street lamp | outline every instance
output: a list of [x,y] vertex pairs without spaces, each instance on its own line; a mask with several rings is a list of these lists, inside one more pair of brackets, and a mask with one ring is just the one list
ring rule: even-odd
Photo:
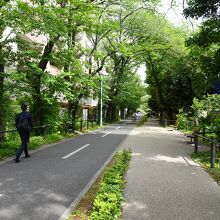
[[102,97],[103,93],[102,82],[102,75],[100,72],[100,125],[102,128],[103,124],[103,114],[102,110],[103,106]]
[[102,70],[99,72],[100,78],[100,127],[104,126],[103,125],[103,84],[102,79],[103,75],[107,74],[106,73],[106,72]]

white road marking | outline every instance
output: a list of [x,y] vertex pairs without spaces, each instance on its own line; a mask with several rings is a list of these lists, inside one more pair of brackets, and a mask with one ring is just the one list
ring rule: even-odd
[[112,132],[109,132],[107,133],[100,137],[104,137],[111,133]]
[[70,158],[68,157],[72,156],[82,150],[90,145],[91,144],[87,144],[78,149],[63,157],[61,158],[65,159]]
[[118,129],[120,129],[120,127],[115,128]]

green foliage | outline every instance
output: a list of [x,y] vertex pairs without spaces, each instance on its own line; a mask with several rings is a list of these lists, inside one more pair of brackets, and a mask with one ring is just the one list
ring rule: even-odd
[[192,82],[191,78],[193,70],[189,64],[188,66],[188,60],[187,56],[188,52],[185,46],[185,33],[181,30],[170,25],[163,17],[152,12],[141,10],[140,12],[133,14],[126,24],[128,25],[128,29],[132,40],[134,40],[132,45],[135,59],[146,64],[147,74],[146,82],[148,83],[147,93],[152,97],[149,100],[150,108],[156,112],[163,111],[169,112],[169,116],[172,120],[173,113],[177,113],[179,108],[186,107],[191,105],[194,94],[192,90]]
[[184,130],[189,131],[187,130],[192,130],[193,126],[192,128],[192,123],[190,118],[188,114],[186,112],[185,113],[183,109],[180,109],[178,114],[176,115],[177,119],[177,128],[180,130]]
[[194,117],[198,119],[198,121],[199,125],[204,124],[205,124],[212,127],[213,129],[215,117],[216,118],[218,116],[220,107],[220,95],[215,95],[208,95],[202,99],[200,100],[199,100],[195,98],[193,103],[192,108],[194,111]]
[[186,17],[198,18],[199,17],[209,17],[207,18],[214,17],[218,17],[219,15],[219,9],[220,5],[218,0],[211,0],[213,1],[205,0],[192,0],[187,3],[188,5],[188,7],[184,9],[184,13]]
[[147,122],[148,117],[149,116],[145,115],[141,117],[137,124],[137,126],[141,126],[144,125],[145,122]]
[[193,0],[188,3],[189,5],[184,11],[185,16],[188,17],[197,18],[201,17],[205,18],[202,24],[197,31],[190,37],[186,41],[187,45],[191,48],[189,59],[193,61],[192,64],[194,67],[195,73],[193,77],[193,85],[195,93],[198,97],[205,94],[212,92],[213,86],[213,82],[220,82],[219,73],[220,69],[219,64],[220,38],[220,27],[219,16],[220,4],[218,0],[209,1],[199,0]]
[[118,153],[116,159],[116,163],[105,172],[100,188],[95,198],[93,206],[93,210],[91,215],[88,219],[95,220],[102,220],[107,219],[112,220],[117,219],[120,217],[121,213],[121,203],[123,199],[124,175],[126,170],[127,170],[129,161],[131,158],[131,152],[129,151],[124,150],[123,152]]
[[[182,110],[184,109],[180,109],[179,113],[177,116],[178,125],[179,129],[183,129],[188,130],[195,128],[201,129],[202,128],[206,128],[212,131],[219,131],[220,127],[219,125],[220,111],[220,95],[214,94],[213,95],[209,95],[205,96],[201,99],[194,98],[193,103],[191,107],[191,113],[189,112],[187,113]],[[218,135],[219,136],[220,135],[216,133],[216,135]]]
[[1,147],[4,148],[9,148],[14,150],[15,149],[19,146],[19,140],[20,142],[18,135],[14,138],[14,140],[5,139],[3,143],[1,143]]
[[2,109],[4,113],[3,116],[4,131],[5,130],[10,130],[15,128],[15,118],[18,111],[20,111],[20,105],[16,102],[12,100],[11,99],[8,93],[5,93],[3,97],[3,109]]
[[32,149],[37,149],[37,148],[45,143],[44,138],[40,136],[33,136],[35,137],[31,137],[30,140],[29,148]]
[[[14,155],[15,151],[15,149],[9,148],[4,148],[0,147],[0,159],[3,159],[8,157],[12,155]],[[14,143],[9,143],[12,144]]]
[[[5,137],[3,142],[1,143],[0,144],[0,159],[3,159],[10,156],[15,154],[16,151],[19,147],[19,141],[20,141],[18,136],[17,134],[15,135],[9,134],[11,135],[5,136]],[[13,135],[13,139],[12,137]]]
[[119,82],[117,86],[119,87],[118,90],[119,90],[117,94],[113,99],[117,106],[118,105],[120,109],[120,107],[135,109],[137,109],[142,103],[142,98],[145,94],[145,88],[143,84],[141,82],[138,76],[133,73],[134,74],[128,73],[126,75],[124,74],[122,78],[121,76],[121,82]]
[[219,132],[217,134],[216,132],[217,137],[217,141],[220,142],[220,112],[216,117],[214,121],[214,130],[217,131]]
[[45,142],[45,143],[49,144],[47,143],[52,143],[57,142],[63,139],[64,139],[64,135],[63,137],[61,134],[53,133],[55,134],[51,134],[46,137]]
[[[5,139],[3,143],[0,143],[0,159],[3,159],[10,156],[14,155],[15,153],[18,149],[20,145],[20,139],[17,133],[13,135],[15,136],[14,137],[12,141],[11,135]],[[43,145],[57,142],[64,139],[66,137],[59,134],[56,133],[52,134],[48,134],[45,138],[41,136],[34,136],[30,138],[29,149],[32,150],[37,149]]]
[[[80,106],[79,101],[83,98],[91,97],[95,98],[100,97],[100,75],[102,70],[107,73],[102,77],[103,89],[103,105],[108,121],[118,120],[118,111],[126,108],[131,112],[144,103],[143,98],[146,94],[146,89],[150,97],[150,107],[157,112],[168,111],[171,118],[181,108],[187,109],[191,106],[194,96],[200,97],[208,92],[211,92],[214,81],[219,81],[219,74],[220,66],[218,61],[220,56],[219,43],[219,33],[218,11],[219,5],[215,1],[209,2],[200,0],[190,1],[187,16],[205,16],[209,18],[203,25],[199,31],[188,40],[189,50],[185,46],[184,41],[186,34],[181,30],[173,26],[154,10],[158,1],[125,0],[121,1],[93,1],[76,0],[64,1],[57,0],[53,1],[24,1],[17,0],[1,2],[0,12],[1,16],[0,27],[0,127],[7,128],[13,128],[15,114],[19,111],[17,107],[18,102],[26,100],[30,105],[30,109],[33,114],[35,125],[50,124],[53,128],[48,128],[49,132],[58,132],[65,123],[71,124],[74,119],[82,116],[78,114]],[[137,69],[142,64],[146,65],[148,89],[144,87],[136,75]],[[60,114],[61,107],[59,103],[61,100],[68,103],[68,113]],[[10,27],[8,35],[3,36],[6,27]],[[13,49],[12,42],[18,45],[17,50]],[[57,74],[49,74],[52,68]],[[39,42],[34,41],[39,37],[43,37]],[[75,127],[80,127],[78,122]]]
[[187,45],[192,45],[194,44],[202,47],[206,47],[210,45],[211,44],[220,43],[220,27],[219,20],[214,19],[210,19],[210,20],[205,21],[201,27],[200,27],[199,31],[194,34],[193,37],[189,38],[187,41]]
[[31,137],[29,147],[31,149],[36,149],[45,144],[48,144],[57,142],[65,138],[65,137],[60,134],[55,133],[53,134],[48,134],[45,138],[41,136],[35,136]]

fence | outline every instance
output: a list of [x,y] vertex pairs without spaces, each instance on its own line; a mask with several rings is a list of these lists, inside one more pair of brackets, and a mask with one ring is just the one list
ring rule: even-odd
[[214,133],[212,134],[220,133],[219,131],[213,132],[205,132],[205,130],[204,128],[202,132],[195,132],[194,137],[195,135],[194,140],[194,152],[197,153],[198,153],[198,147],[199,141],[199,137],[202,138],[203,142],[208,141],[210,144],[210,166],[211,168],[215,168],[215,149],[217,145],[219,148],[219,152],[220,150],[220,143],[215,140],[215,139],[208,138],[204,135],[209,134],[210,134]]
[[69,123],[68,123],[64,125],[65,127],[65,129],[64,129],[66,133],[71,132],[76,132],[74,131],[78,130],[82,132],[85,129],[93,128],[96,125],[98,125],[98,121],[94,120],[85,120],[81,119],[79,120],[75,120],[73,124]]
[[[46,137],[46,135],[53,132],[53,131],[58,130],[64,133],[76,132],[74,131],[79,130],[82,132],[85,129],[93,128],[96,123],[96,125],[98,124],[96,120],[84,120],[80,119],[82,120],[76,120],[73,125],[69,123],[67,123],[56,125],[47,125],[37,126],[33,127],[33,131],[36,135]],[[7,134],[9,134],[13,133],[17,134],[19,132],[15,129],[10,130],[0,131],[0,143],[4,142],[6,138]]]
[[[215,150],[217,145],[219,149],[220,152],[220,143],[215,140],[215,139],[208,138],[207,139],[206,134],[216,134],[220,133],[220,131],[213,131],[207,132],[205,128],[202,128],[202,132],[195,132],[194,135],[194,152],[197,153],[198,153],[198,150],[199,138],[201,138],[203,142],[203,144],[206,140],[209,144],[210,142],[210,167],[213,168],[215,167]],[[176,120],[170,120],[164,119],[159,122],[165,127],[169,125],[174,125],[176,124]]]

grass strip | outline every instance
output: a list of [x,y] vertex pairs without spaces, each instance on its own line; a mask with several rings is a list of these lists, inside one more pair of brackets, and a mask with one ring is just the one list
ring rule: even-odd
[[[75,133],[62,134],[60,133],[53,133],[51,134],[47,134],[45,137],[41,136],[31,136],[29,146],[28,145],[29,150],[34,150],[39,148],[45,145],[59,142],[67,138],[73,138],[77,136],[79,136]],[[0,160],[2,160],[8,157],[13,156],[18,149],[19,149],[21,141],[19,136],[17,132],[10,137],[6,139],[4,142],[0,143]],[[99,128],[99,126],[94,126],[94,127],[84,131],[84,133],[95,130]]]
[[[63,134],[53,133],[53,134],[49,134],[45,136],[47,137],[37,136],[33,136],[30,138],[30,142],[28,147],[30,151],[31,150],[37,149],[47,144],[55,143],[65,139],[68,138],[77,136],[75,135],[77,134],[61,135]],[[14,155],[17,150],[19,149],[21,141],[17,134],[12,141],[12,139],[11,139],[4,142],[0,144],[0,160],[1,160]]]
[[125,174],[128,168],[131,157],[131,150],[126,150],[117,153],[112,160],[103,173],[102,173],[94,184],[78,205],[71,216],[67,219],[72,220],[102,220],[104,219],[113,220],[119,219],[120,215],[121,217],[122,202],[124,199]]

